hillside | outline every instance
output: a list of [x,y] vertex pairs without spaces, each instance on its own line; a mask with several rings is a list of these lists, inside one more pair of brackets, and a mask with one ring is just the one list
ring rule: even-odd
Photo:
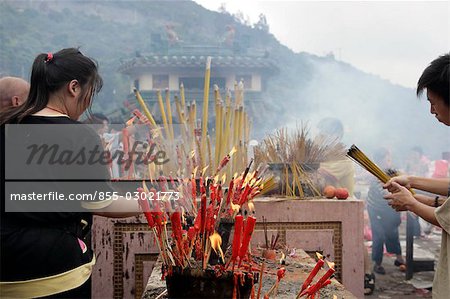
[[254,135],[257,139],[279,126],[293,127],[303,121],[309,121],[312,127],[323,117],[334,116],[343,120],[346,130],[345,142],[355,143],[369,151],[381,145],[393,148],[398,157],[415,145],[423,145],[425,152],[438,159],[440,152],[450,149],[448,129],[443,128],[427,113],[426,102],[416,100],[414,90],[395,85],[374,75],[365,73],[348,64],[335,60],[333,56],[320,57],[303,52],[295,53],[280,43],[269,32],[243,24],[230,14],[208,11],[194,2],[186,1],[4,1],[0,1],[0,75],[14,75],[28,78],[31,64],[36,54],[60,49],[65,47],[80,46],[83,52],[97,60],[105,82],[104,87],[92,110],[110,111],[120,108],[129,90],[129,79],[117,72],[120,62],[135,55],[136,51],[148,52],[151,46],[150,37],[152,33],[163,33],[166,24],[172,24],[183,42],[200,45],[219,44],[227,25],[233,24],[238,34],[249,36],[252,47],[267,50],[280,68],[279,74],[268,82],[266,97],[261,112],[266,121],[254,128]]

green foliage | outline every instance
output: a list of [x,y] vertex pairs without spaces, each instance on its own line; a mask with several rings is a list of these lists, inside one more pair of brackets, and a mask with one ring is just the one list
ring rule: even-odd
[[[121,59],[132,58],[136,51],[143,53],[150,52],[150,37],[152,33],[159,33],[165,38],[165,25],[172,24],[183,44],[218,45],[222,39],[226,25],[233,24],[238,31],[248,35],[255,34],[253,47],[260,45],[267,46],[266,38],[258,36],[260,32],[236,22],[230,14],[207,11],[196,3],[187,1],[61,1],[57,3],[34,1],[1,1],[0,6],[0,37],[2,50],[0,56],[0,74],[27,77],[34,58],[38,53],[58,50],[67,47],[79,47],[83,53],[97,60],[105,83],[102,91],[93,107],[105,110],[116,110],[129,92],[129,79],[117,73]],[[276,44],[276,40],[270,37],[271,43]]]

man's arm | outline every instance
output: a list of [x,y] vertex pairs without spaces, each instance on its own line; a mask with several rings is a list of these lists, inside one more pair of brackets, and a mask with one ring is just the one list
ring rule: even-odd
[[450,180],[450,178],[426,178],[422,177],[410,176],[410,184],[413,189],[418,189],[436,194],[442,195],[444,196],[448,196]]
[[404,176],[399,176],[391,178],[383,187],[388,189],[391,193],[395,188],[392,187],[392,182],[398,183],[398,184],[407,188],[419,189],[424,191],[445,196],[448,196],[450,180],[450,178],[436,179],[438,178],[427,178],[414,176],[410,176],[402,175]]
[[437,206],[436,203],[436,197],[432,197],[421,194],[414,194],[414,198],[421,203],[431,207],[436,207],[440,206],[445,202],[446,198],[444,198],[437,196]]

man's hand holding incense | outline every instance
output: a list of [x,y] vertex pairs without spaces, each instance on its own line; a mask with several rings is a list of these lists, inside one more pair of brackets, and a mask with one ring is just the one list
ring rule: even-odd
[[383,185],[383,188],[388,190],[391,193],[396,191],[396,188],[391,184],[394,182],[409,189],[411,188],[411,186],[410,177],[406,175],[402,175],[400,176],[396,176],[390,179],[387,183]]
[[384,198],[388,200],[388,204],[397,211],[402,211],[411,210],[414,205],[418,202],[407,188],[401,185],[394,181],[390,181],[388,189],[391,193],[384,196]]

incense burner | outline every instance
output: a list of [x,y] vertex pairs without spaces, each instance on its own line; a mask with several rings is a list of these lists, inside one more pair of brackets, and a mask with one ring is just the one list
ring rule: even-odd
[[188,268],[182,269],[179,267],[172,267],[172,271],[167,274],[166,282],[168,293],[168,297],[172,299],[179,298],[213,298],[218,299],[233,298],[234,287],[237,288],[237,298],[248,299],[250,295],[253,284],[258,282],[259,273],[251,273],[241,272],[238,275],[237,272],[227,271],[218,276],[214,270],[205,270]]

